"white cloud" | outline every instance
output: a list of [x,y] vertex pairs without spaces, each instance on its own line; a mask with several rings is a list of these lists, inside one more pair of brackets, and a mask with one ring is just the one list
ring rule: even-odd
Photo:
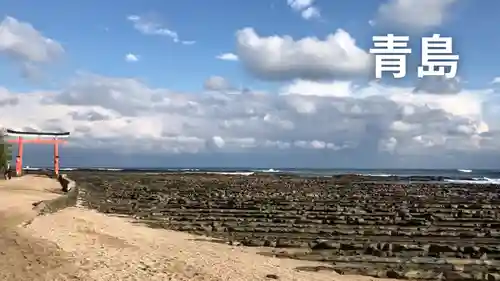
[[65,52],[60,43],[52,39],[45,37],[30,24],[29,23],[21,22],[14,18],[6,16],[0,24],[0,52],[10,55],[14,58],[26,61],[41,63],[50,62],[56,59]]
[[297,11],[300,11],[309,7],[314,3],[314,0],[287,0],[287,4],[293,9]]
[[413,92],[420,92],[436,94],[455,94],[460,92],[462,87],[462,81],[459,76],[452,78],[447,78],[444,76],[426,76],[426,77],[419,79],[416,87]]
[[495,77],[491,82],[491,84],[500,84],[500,77]]
[[238,56],[232,53],[224,53],[219,55],[215,58],[222,60],[231,61],[237,61],[239,60]]
[[337,82],[317,82],[297,79],[291,83],[283,87],[280,91],[281,94],[286,95],[290,94],[305,95],[315,96],[334,97],[347,97],[353,92],[356,87],[351,82],[347,81]]
[[322,17],[320,11],[318,7],[314,5],[315,0],[287,0],[287,4],[295,11],[300,13],[302,17],[303,18],[307,20],[313,19]]
[[211,76],[206,80],[204,84],[204,88],[205,90],[214,91],[222,91],[229,90],[232,88],[229,82],[224,77],[218,76]]
[[[10,127],[16,129],[61,130],[73,132],[70,146],[87,148],[85,155],[100,148],[104,152],[151,154],[155,155],[187,153],[205,155],[214,152],[243,153],[245,159],[256,155],[274,157],[281,151],[283,156],[298,152],[324,159],[329,163],[349,159],[359,167],[371,159],[385,159],[388,154],[395,159],[410,157],[428,157],[433,162],[457,154],[469,156],[500,156],[500,117],[499,98],[492,89],[476,90],[464,89],[458,80],[422,80],[417,88],[391,86],[375,82],[360,86],[351,81],[335,79],[367,74],[371,64],[371,57],[359,47],[347,32],[340,30],[323,40],[311,37],[298,40],[285,36],[260,37],[253,29],[246,28],[237,32],[237,53],[244,66],[257,76],[269,80],[291,80],[275,93],[252,91],[237,92],[223,76],[211,76],[204,84],[205,91],[198,93],[180,93],[170,89],[154,88],[136,79],[93,75],[79,75],[60,90],[19,93],[0,87],[0,127]],[[0,38],[13,32],[17,41],[0,41],[6,53],[15,54],[26,63],[47,62],[52,60],[53,51],[39,51],[53,48],[54,41],[36,37],[37,31],[21,32],[6,31],[5,26],[17,25],[11,22],[0,29]],[[157,28],[149,29],[143,26],[147,32],[159,32]],[[302,163],[302,156],[297,163],[284,162],[295,166]],[[34,45],[38,47],[36,52],[29,48]]]
[[125,55],[125,61],[130,62],[135,62],[139,61],[139,56],[131,53],[129,53]]
[[64,50],[61,44],[54,40],[46,37],[29,23],[22,22],[12,17],[7,16],[0,24],[0,55],[4,55],[18,63],[22,77],[28,78],[33,80],[37,80],[42,76],[38,66],[45,64],[53,62],[59,58],[64,54]]
[[304,19],[308,20],[321,17],[320,16],[320,12],[318,8],[316,7],[309,7],[301,11],[301,15]]
[[149,35],[164,36],[171,38],[173,42],[182,44],[187,45],[191,45],[196,43],[195,41],[191,41],[181,40],[177,32],[162,25],[162,24],[151,19],[146,18],[142,16],[136,15],[131,15],[126,18],[132,22],[135,29],[145,35]]
[[251,27],[237,31],[237,55],[248,70],[257,77],[267,80],[287,80],[301,78],[312,80],[318,80],[336,78],[349,78],[354,76],[365,75],[369,73],[372,63],[371,56],[357,45],[355,40],[346,31],[339,29],[333,34],[328,35],[323,41],[313,36],[295,40],[289,36],[277,36],[261,37]]
[[375,20],[369,22],[373,25],[382,25],[389,26],[392,28],[419,32],[428,30],[442,25],[447,18],[449,9],[457,0],[388,0],[379,7]]
[[[454,95],[436,95],[421,93],[413,93],[412,88],[403,88],[374,83],[364,86],[357,86],[350,82],[321,83],[298,80],[281,90],[281,94],[249,92],[237,94],[220,92],[180,93],[166,89],[151,88],[135,79],[129,79],[86,75],[76,78],[66,89],[50,92],[12,93],[5,89],[0,90],[1,125],[16,128],[30,127],[41,130],[67,130],[73,132],[72,144],[92,148],[105,148],[111,151],[129,150],[160,153],[197,153],[210,151],[243,152],[294,150],[325,150],[337,153],[362,153],[368,155],[387,152],[396,155],[440,155],[453,152],[475,153],[479,151],[500,152],[500,145],[492,140],[499,125],[498,111],[486,112],[485,107],[490,103],[489,91],[474,91],[464,90]],[[226,79],[218,77],[219,82]]]

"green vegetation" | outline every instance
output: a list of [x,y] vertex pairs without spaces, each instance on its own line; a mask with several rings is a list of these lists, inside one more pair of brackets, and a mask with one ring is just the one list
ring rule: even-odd
[[4,170],[7,166],[8,161],[11,161],[12,157],[11,149],[12,145],[6,142],[4,137],[2,136],[0,136],[0,170]]

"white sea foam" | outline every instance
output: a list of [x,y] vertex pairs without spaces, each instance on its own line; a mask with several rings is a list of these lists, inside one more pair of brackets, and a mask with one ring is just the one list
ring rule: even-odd
[[37,170],[41,170],[41,168],[32,167],[28,166],[26,166],[22,169],[25,170],[33,170],[31,171]]
[[123,171],[123,169],[113,168],[97,168],[97,170],[102,171]]
[[468,184],[493,184],[500,185],[500,179],[499,179],[483,177],[481,178],[474,178],[469,180],[451,179],[446,179],[443,181],[451,183]]
[[367,173],[369,174],[357,174],[355,175],[362,176],[378,177],[392,177],[397,175],[389,174],[373,174]]
[[234,175],[249,176],[255,173],[253,172],[204,172],[204,174],[209,174],[226,175]]
[[260,170],[256,170],[256,172],[265,173],[278,173],[282,171],[278,170],[277,170],[270,168],[271,169]]

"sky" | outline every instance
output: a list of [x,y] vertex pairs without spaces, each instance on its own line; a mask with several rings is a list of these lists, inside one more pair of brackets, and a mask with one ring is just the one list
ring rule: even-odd
[[[118,6],[114,1],[0,0],[0,127],[31,131],[71,131],[69,142],[61,151],[61,166],[168,167],[297,167],[332,168],[500,168],[500,68],[500,35],[498,31],[500,2],[495,0],[375,0],[371,1],[295,0],[182,0],[122,0]],[[452,78],[433,76],[418,78],[417,68],[421,63],[421,39],[435,34],[453,38],[452,53],[459,55],[457,76]],[[413,51],[406,59],[406,77],[397,80],[388,72],[380,79],[375,79],[375,70],[372,37],[390,34],[409,37],[408,47]],[[51,147],[27,145],[25,164],[51,166]]]

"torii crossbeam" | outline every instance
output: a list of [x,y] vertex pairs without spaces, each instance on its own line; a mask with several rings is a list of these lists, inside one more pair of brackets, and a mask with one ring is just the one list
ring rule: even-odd
[[54,172],[57,177],[59,174],[59,143],[67,143],[67,141],[62,139],[68,138],[70,134],[69,132],[29,132],[19,131],[8,129],[4,132],[7,137],[16,137],[16,139],[9,139],[8,142],[17,144],[18,148],[18,152],[16,158],[16,175],[21,177],[22,173],[22,166],[23,148],[23,144],[27,143],[42,144],[54,144],[54,157],[53,161],[54,167]]

